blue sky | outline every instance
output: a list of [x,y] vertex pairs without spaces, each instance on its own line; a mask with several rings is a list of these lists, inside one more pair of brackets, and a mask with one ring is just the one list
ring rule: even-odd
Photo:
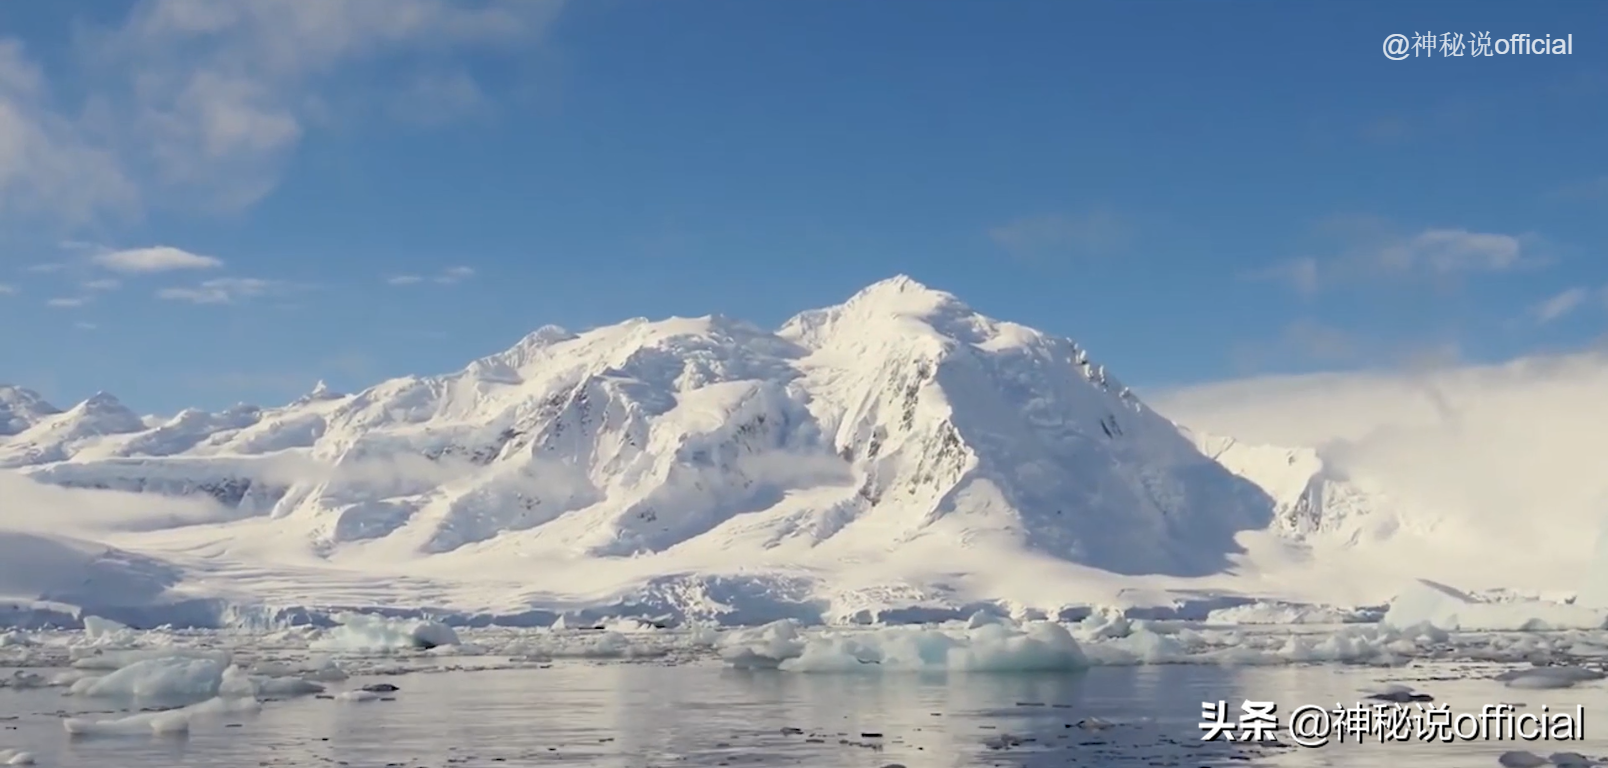
[[[720,0],[452,3],[443,0],[143,2],[5,3],[0,12],[0,381],[24,384],[65,405],[103,388],[146,412],[289,400],[322,378],[348,391],[396,375],[454,370],[548,322],[578,329],[632,317],[724,313],[771,325],[899,272],[956,293],[983,312],[1077,338],[1124,380],[1145,389],[1269,373],[1508,358],[1596,344],[1608,318],[1608,7],[1600,3],[1070,3],[1057,0],[830,2]],[[1387,34],[1573,35],[1573,54],[1385,58]]]

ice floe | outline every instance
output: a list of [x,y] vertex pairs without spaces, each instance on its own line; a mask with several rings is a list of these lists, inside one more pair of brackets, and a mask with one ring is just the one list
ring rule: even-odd
[[954,630],[905,627],[890,628],[874,633],[850,633],[804,636],[793,622],[784,621],[765,626],[753,633],[736,632],[723,644],[722,655],[735,666],[769,667],[796,672],[895,671],[1028,672],[1039,671],[1071,671],[1089,666],[1080,646],[1063,626],[1050,622],[1034,622],[1020,628],[994,623]]
[[1414,580],[1390,604],[1381,623],[1398,628],[1427,624],[1448,631],[1541,631],[1575,629],[1599,629],[1608,623],[1608,610],[1572,604],[1534,599],[1489,600],[1474,596],[1449,586],[1428,580]]
[[315,649],[331,651],[380,653],[399,650],[427,650],[439,647],[459,645],[461,641],[454,630],[442,623],[421,619],[402,619],[366,614],[347,613],[335,616],[338,625],[312,644]]

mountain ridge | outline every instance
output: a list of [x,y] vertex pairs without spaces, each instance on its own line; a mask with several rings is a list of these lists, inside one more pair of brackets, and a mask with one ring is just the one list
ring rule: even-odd
[[1274,504],[1261,488],[1225,469],[1070,340],[983,316],[956,297],[901,275],[869,285],[839,305],[799,313],[773,332],[721,315],[653,321],[639,318],[578,333],[547,325],[453,373],[395,378],[344,396],[323,385],[282,407],[237,406],[214,415],[189,409],[152,428],[104,394],[0,440],[0,466],[56,486],[210,499],[210,513],[127,540],[131,546],[183,556],[204,539],[231,558],[307,562],[349,570],[398,569],[445,572],[465,561],[587,563],[659,579],[667,574],[753,567],[823,574],[845,562],[879,563],[889,573],[929,568],[928,552],[993,553],[1128,576],[1202,577],[1230,570],[1241,533],[1268,529]]

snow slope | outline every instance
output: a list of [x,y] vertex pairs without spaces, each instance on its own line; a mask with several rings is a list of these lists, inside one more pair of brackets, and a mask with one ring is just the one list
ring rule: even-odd
[[9,385],[0,384],[0,436],[11,436],[23,431],[49,417],[60,413],[59,409],[45,401],[38,393],[28,389]]
[[346,396],[322,386],[282,408],[239,406],[217,414],[188,410],[153,426],[104,393],[63,412],[6,388],[14,434],[0,439],[0,465],[23,477],[3,479],[0,527],[93,539],[162,563],[163,590],[97,595],[19,580],[14,599],[62,600],[129,617],[132,604],[193,604],[206,599],[234,614],[366,606],[449,609],[483,620],[532,621],[577,611],[716,617],[733,622],[965,616],[978,608],[1053,613],[1106,604],[1198,604],[1201,610],[1291,593],[1384,602],[1379,584],[1326,572],[1311,553],[1391,540],[1415,523],[1382,488],[1338,472],[1328,450],[1267,448],[1191,434],[1149,408],[1074,342],[981,316],[951,295],[898,276],[869,286],[841,305],[801,313],[774,332],[726,317],[638,319],[577,334],[549,326],[454,373],[398,378]]

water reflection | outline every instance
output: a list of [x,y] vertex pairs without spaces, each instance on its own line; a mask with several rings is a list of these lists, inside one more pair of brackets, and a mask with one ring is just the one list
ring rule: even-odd
[[[1403,673],[1351,667],[1224,668],[1200,666],[1101,668],[1084,673],[1004,675],[810,674],[729,670],[713,666],[573,665],[494,672],[420,674],[390,679],[402,687],[393,701],[358,703],[305,699],[267,703],[260,714],[197,722],[187,740],[155,739],[144,736],[68,740],[59,723],[64,706],[95,707],[53,691],[0,691],[0,714],[21,716],[0,733],[0,746],[34,751],[42,765],[79,766],[353,765],[560,764],[629,767],[664,765],[775,765],[946,768],[953,766],[1166,765],[1371,766],[1408,760],[1420,765],[1496,765],[1496,756],[1507,749],[1601,751],[1601,744],[1447,744],[1337,745],[1324,749],[1269,749],[1200,741],[1201,701],[1224,699],[1235,713],[1242,698],[1276,701],[1284,713],[1300,704],[1356,702],[1362,690]],[[1477,711],[1483,704],[1527,699],[1533,706],[1587,704],[1588,714],[1607,703],[1603,689],[1528,692],[1521,698],[1487,679],[1412,680],[1458,711]],[[1441,677],[1467,676],[1467,671],[1442,670]]]

